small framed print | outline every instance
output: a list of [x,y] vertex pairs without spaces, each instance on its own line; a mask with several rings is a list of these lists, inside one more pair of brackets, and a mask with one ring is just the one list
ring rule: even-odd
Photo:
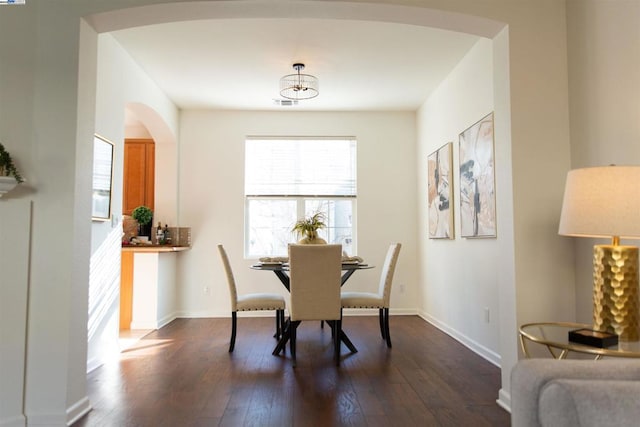
[[429,238],[434,239],[454,239],[454,224],[452,202],[453,193],[452,170],[452,144],[450,141],[428,156],[428,186]]

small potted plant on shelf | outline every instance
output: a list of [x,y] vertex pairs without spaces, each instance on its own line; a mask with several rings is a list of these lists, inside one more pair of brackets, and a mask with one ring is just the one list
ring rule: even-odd
[[143,236],[148,236],[150,239],[152,225],[153,213],[151,209],[145,206],[137,206],[132,212],[132,217],[138,222],[139,226],[139,230],[138,235]]
[[326,227],[326,220],[324,212],[317,212],[311,216],[303,219],[296,222],[292,229],[292,232],[297,233],[298,236],[304,236],[298,243],[303,244],[326,244],[326,241],[318,236],[317,231],[318,230]]
[[25,181],[15,166],[11,157],[2,144],[0,142],[0,198],[5,193],[13,189],[18,184]]

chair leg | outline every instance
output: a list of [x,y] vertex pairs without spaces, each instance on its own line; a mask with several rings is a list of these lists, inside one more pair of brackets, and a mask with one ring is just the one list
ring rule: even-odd
[[233,352],[235,344],[236,337],[237,323],[237,312],[233,311],[232,314],[232,330],[229,349],[229,352]]
[[273,350],[272,355],[277,356],[282,352],[286,350],[286,343],[290,340],[291,334],[290,335],[291,329],[291,324],[290,320],[284,320],[284,314],[282,314],[281,324],[282,328],[281,336],[275,349]]
[[281,325],[280,310],[276,310],[275,314],[276,328],[273,337],[280,340],[282,328]]
[[280,339],[283,337],[284,331],[285,320],[284,315],[284,309],[281,310],[280,309],[278,314],[279,320],[279,329],[278,333],[279,333],[278,339]]
[[292,365],[295,369],[296,365],[296,332],[297,328],[300,323],[300,321],[291,321],[290,324],[290,348],[292,360]]
[[382,339],[386,339],[385,333],[384,318],[384,310],[385,309],[381,308],[379,310],[379,323]]
[[340,354],[341,334],[341,329],[342,331],[341,323],[342,323],[341,319],[335,321],[334,332],[334,355],[336,363],[336,367],[340,365]]
[[385,328],[385,333],[386,337],[387,347],[390,348],[392,347],[390,336],[389,327],[389,308],[385,308],[384,310],[385,316],[385,322],[384,320]]

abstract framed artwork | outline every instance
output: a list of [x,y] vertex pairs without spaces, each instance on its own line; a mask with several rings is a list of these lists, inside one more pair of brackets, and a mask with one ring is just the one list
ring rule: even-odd
[[494,124],[492,112],[474,124],[459,135],[459,179],[460,193],[459,197],[461,229],[461,236],[467,238],[484,238],[497,237],[496,224],[495,182],[494,165]]
[[452,171],[453,167],[452,160],[452,144],[450,141],[428,156],[428,200],[429,222],[429,238],[434,239],[454,239],[454,230],[453,207],[452,202],[453,192]]
[[92,220],[97,221],[108,221],[111,217],[111,202],[114,148],[113,143],[102,137],[94,134],[93,169],[92,206]]

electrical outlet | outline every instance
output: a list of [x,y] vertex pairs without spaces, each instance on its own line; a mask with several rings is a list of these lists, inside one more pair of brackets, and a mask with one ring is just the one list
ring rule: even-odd
[[490,309],[487,307],[485,307],[484,310],[484,319],[486,323],[490,323]]
[[206,286],[203,288],[204,294],[209,294],[210,288],[207,286]]
[[404,294],[405,288],[404,284],[400,284],[399,287],[401,295],[403,292]]

